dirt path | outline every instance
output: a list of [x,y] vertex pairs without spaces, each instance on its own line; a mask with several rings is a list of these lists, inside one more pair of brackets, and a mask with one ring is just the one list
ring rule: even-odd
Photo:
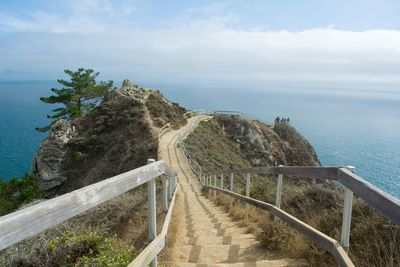
[[[246,233],[246,228],[240,227],[237,222],[233,221],[223,209],[217,206],[201,193],[199,184],[186,161],[181,150],[177,145],[177,141],[179,130],[171,130],[163,135],[160,142],[162,157],[178,174],[178,188],[168,244],[161,258],[163,266],[278,266],[306,266],[305,262],[301,260],[278,259],[273,253],[269,253],[261,247],[254,235]],[[196,120],[195,116],[190,120]]]

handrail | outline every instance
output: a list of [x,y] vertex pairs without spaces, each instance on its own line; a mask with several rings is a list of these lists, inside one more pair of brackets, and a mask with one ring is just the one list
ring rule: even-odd
[[196,114],[196,112],[194,111],[189,111],[191,110],[187,111],[187,112],[183,114],[184,118],[186,118],[187,120],[188,116],[189,115]]
[[[338,172],[340,167],[331,167],[309,166],[267,166],[263,167],[254,167],[236,168],[230,169],[226,168],[218,172],[218,174],[228,174],[232,173],[239,174],[245,174],[249,173],[256,174],[269,174],[276,175],[280,174],[290,176],[298,176],[312,178],[317,179],[321,179],[338,180]],[[210,174],[213,175],[214,173]]]
[[176,194],[173,194],[173,196],[171,200],[170,207],[165,218],[162,230],[160,234],[128,265],[128,267],[145,266],[147,266],[157,255],[165,246],[169,227],[172,218],[173,206],[174,208]]
[[[25,239],[37,234],[104,202],[120,195],[147,182],[150,193],[151,189],[155,193],[149,196],[149,211],[153,212],[153,216],[149,216],[149,225],[155,225],[155,211],[156,207],[155,188],[155,179],[163,174],[167,176],[169,183],[163,183],[163,186],[169,186],[165,192],[169,192],[169,197],[164,197],[164,201],[168,198],[172,200],[169,206],[167,216],[164,225],[162,234],[165,239],[170,221],[176,190],[176,172],[171,170],[164,161],[158,161],[121,174],[71,192],[40,203],[30,207],[0,217],[0,251]],[[162,249],[165,243],[160,243],[157,248]],[[155,237],[154,241],[161,238]],[[149,260],[154,261],[154,257]],[[168,203],[163,204],[168,205]]]
[[161,136],[167,132],[171,127],[171,123],[168,123],[166,124],[159,129],[158,133],[158,137],[157,139],[158,143],[157,152],[157,156],[158,160],[160,160],[162,159],[162,155],[160,147],[160,144]]
[[281,209],[274,206],[274,205],[251,198],[231,191],[212,186],[204,185],[205,188],[209,188],[217,191],[231,196],[253,205],[257,207],[270,212],[309,238],[329,252],[334,256],[339,266],[354,266],[350,259],[342,247],[339,242],[291,215]]
[[[267,210],[309,238],[328,251],[333,255],[340,266],[354,266],[345,252],[348,250],[349,244],[351,215],[352,193],[355,193],[382,214],[396,224],[400,224],[400,200],[392,196],[366,181],[349,170],[341,167],[314,167],[281,166],[277,167],[254,167],[248,168],[226,169],[222,170],[218,173],[213,173],[205,176],[206,183],[202,183],[203,187],[226,194],[263,209]],[[277,203],[274,205],[251,198],[248,195],[244,196],[233,192],[231,188],[228,190],[216,186],[216,180],[214,180],[214,186],[212,186],[211,179],[227,173],[231,174],[231,179],[233,178],[233,174],[246,174],[246,177],[250,177],[250,174],[277,174],[281,180],[284,175],[291,176],[333,180],[340,182],[345,191],[345,202],[343,215],[342,234],[342,244],[280,209],[280,200],[282,185],[277,187]],[[250,179],[246,179],[246,188],[250,188]],[[232,187],[233,180],[231,180],[231,187]]]
[[349,171],[344,168],[339,168],[338,178],[339,182],[347,188],[349,189],[373,207],[386,217],[396,224],[400,224],[400,200],[382,190],[370,183],[353,173]]
[[166,124],[159,129],[158,136],[158,140],[160,140],[160,137],[166,132],[170,129],[170,127],[171,123],[168,123]]
[[[232,173],[239,174],[245,174],[249,173],[254,174],[272,174],[301,177],[302,178],[309,178],[329,180],[336,180],[356,194],[376,209],[383,215],[397,224],[400,224],[400,200],[394,197],[368,182],[357,175],[342,167],[323,167],[307,166],[303,167],[293,166],[275,166],[271,167],[252,167],[248,168],[226,169],[222,170],[217,174],[228,174]],[[213,173],[209,175],[216,175]]]
[[204,116],[191,121],[191,124],[187,127],[185,132],[183,132],[179,133],[178,138],[180,146],[185,156],[185,158],[189,166],[193,172],[197,177],[201,184],[203,184],[202,177],[204,177],[204,173],[199,164],[194,160],[193,159],[188,151],[185,146],[184,141],[186,137],[200,121],[205,119],[209,117],[208,116]]
[[256,120],[262,122],[266,124],[273,124],[270,122],[268,122],[253,115],[245,113],[240,111],[224,110],[204,110],[198,109],[200,110],[195,110],[191,112],[204,115],[210,115],[210,116],[218,114],[221,115],[233,115],[238,116],[245,119]]

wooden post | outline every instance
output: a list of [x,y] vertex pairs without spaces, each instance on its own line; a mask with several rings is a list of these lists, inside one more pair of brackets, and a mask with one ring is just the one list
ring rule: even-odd
[[162,194],[163,192],[163,204],[164,212],[167,212],[168,210],[168,182],[166,177],[164,176],[162,179],[162,183],[163,189]]
[[[231,173],[230,176],[230,191],[233,192],[234,192],[233,186],[234,184],[234,173]],[[234,198],[232,197],[231,196],[230,206],[230,210],[234,209],[233,208],[233,202]]]
[[[148,211],[148,215],[149,235],[149,240],[150,242],[154,240],[155,239],[157,235],[156,222],[156,179],[151,179],[153,180],[148,181],[148,202],[149,206]],[[157,257],[155,257],[150,263],[150,267],[156,267],[157,265]],[[153,159],[148,159],[147,164],[151,164],[155,162],[155,160]]]
[[[217,175],[214,175],[214,186],[216,189],[217,183]],[[216,191],[214,188],[214,201],[216,198]]]
[[173,174],[169,177],[168,182],[168,198],[170,202],[172,199],[173,189],[172,182],[172,178]]
[[177,173],[175,172],[173,176],[173,192],[175,192],[177,185]]
[[[208,186],[211,186],[212,177],[210,174],[208,177]],[[211,199],[211,190],[209,187],[209,196]]]
[[[247,173],[246,176],[246,196],[249,197],[250,195],[250,173]],[[246,203],[246,207],[245,205],[246,211],[246,220],[250,219],[249,218],[249,203]]]
[[[281,200],[282,192],[283,180],[283,176],[282,174],[278,174],[277,183],[276,197],[276,201],[275,205],[277,208],[281,208]],[[277,220],[279,218],[275,216],[275,220]],[[279,165],[279,167],[283,167],[283,165]]]
[[224,176],[225,175],[221,174],[221,182],[220,180],[221,189],[225,188],[224,187]]
[[[344,187],[344,200],[343,215],[342,222],[341,239],[341,243],[347,254],[349,250],[350,229],[351,227],[352,208],[353,192],[349,189],[345,187]],[[356,168],[352,166],[348,166],[345,168],[354,173]]]

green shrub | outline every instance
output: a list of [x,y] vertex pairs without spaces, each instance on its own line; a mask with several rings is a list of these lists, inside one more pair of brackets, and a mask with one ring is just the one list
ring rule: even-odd
[[44,193],[39,189],[38,181],[36,177],[27,174],[21,179],[14,178],[8,181],[4,181],[0,180],[0,216],[13,212],[17,209],[22,205],[30,202],[35,199],[39,199],[44,197]]
[[126,266],[136,257],[136,251],[134,247],[126,245],[120,239],[115,236],[110,237],[99,234],[91,230],[81,234],[69,232],[49,242],[49,248],[52,254],[54,264],[61,266],[75,266],[79,267],[88,266]]

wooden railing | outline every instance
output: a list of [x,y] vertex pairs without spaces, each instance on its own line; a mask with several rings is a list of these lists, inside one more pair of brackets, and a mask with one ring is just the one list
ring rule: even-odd
[[255,120],[263,123],[269,125],[273,124],[271,123],[253,115],[245,113],[240,111],[226,110],[199,110],[201,109],[193,111],[192,110],[192,114],[197,114],[213,116],[214,115],[231,115],[241,117],[242,119],[251,120]]
[[[248,203],[270,212],[306,236],[331,253],[336,259],[339,266],[354,266],[346,253],[349,247],[352,204],[353,192],[386,217],[396,224],[400,224],[400,200],[390,195],[353,173],[354,167],[343,168],[339,167],[288,167],[280,166],[278,167],[263,167],[222,170],[216,174],[207,175],[200,179],[203,186],[214,191],[214,196],[217,191],[241,200],[247,203],[246,212],[246,216],[248,216]],[[284,175],[289,177],[292,176],[304,178],[308,178],[337,181],[344,189],[344,203],[342,223],[341,243],[333,239],[282,210],[280,208],[283,180]],[[278,175],[276,200],[275,205],[250,198],[250,188],[251,174],[257,174]],[[235,174],[245,175],[246,187],[246,196],[238,194],[233,191]],[[224,189],[224,174],[230,176],[230,182],[229,189]],[[217,177],[219,177],[219,183],[217,183]]]
[[183,152],[185,156],[185,158],[189,166],[201,183],[203,183],[204,182],[199,180],[204,176],[202,169],[198,163],[192,158],[188,150],[187,150],[183,141],[192,130],[196,127],[199,122],[203,120],[208,118],[209,116],[205,115],[204,116],[200,116],[193,120],[189,123],[188,127],[185,128],[185,131],[181,131],[178,136],[179,145]]
[[167,123],[159,129],[157,138],[158,142],[157,153],[157,159],[160,160],[162,159],[161,147],[160,146],[161,142],[160,142],[162,135],[164,135],[171,127],[171,123]]
[[[151,242],[141,254],[132,262],[130,266],[156,266],[157,262],[157,255],[164,247],[175,199],[176,185],[176,172],[172,170],[162,161],[149,160],[148,165],[124,173],[49,200],[45,201],[33,206],[0,217],[0,251],[23,240],[33,236],[47,229],[86,211],[104,202],[122,194],[145,183],[148,183],[148,192],[149,214],[148,218],[149,230],[149,238]],[[157,237],[156,222],[156,178],[162,175],[163,181],[163,195],[162,197],[164,209],[167,213],[161,233]]]

